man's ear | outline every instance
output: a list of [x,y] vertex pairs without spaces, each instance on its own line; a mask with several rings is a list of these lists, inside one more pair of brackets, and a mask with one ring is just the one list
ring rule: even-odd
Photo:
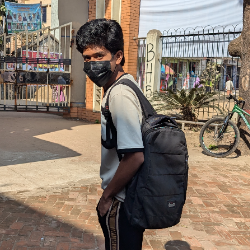
[[119,65],[120,64],[122,60],[124,55],[122,51],[120,49],[116,54],[115,56],[116,60],[116,64]]

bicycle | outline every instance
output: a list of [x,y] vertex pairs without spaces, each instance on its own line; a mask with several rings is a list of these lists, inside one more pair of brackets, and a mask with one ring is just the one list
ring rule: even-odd
[[[243,110],[245,103],[245,101],[241,100],[237,100],[234,96],[230,95],[230,96],[226,98],[230,101],[232,99],[236,102],[231,112],[229,111],[227,117],[223,118],[216,117],[211,119],[204,124],[200,132],[199,141],[200,139],[200,145],[207,155],[219,158],[225,157],[231,154],[236,150],[239,143],[240,137],[240,132],[236,124],[231,121],[234,113],[236,113],[242,118],[249,130],[250,130],[250,125],[246,119],[245,115],[250,117],[250,113]],[[242,108],[240,108],[240,104],[242,104]]]

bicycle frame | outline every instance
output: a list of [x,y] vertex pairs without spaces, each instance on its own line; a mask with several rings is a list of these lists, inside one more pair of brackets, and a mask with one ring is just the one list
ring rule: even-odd
[[250,125],[245,116],[246,115],[250,117],[250,114],[246,112],[246,111],[242,109],[236,104],[235,104],[233,109],[232,111],[232,115],[235,113],[237,113],[243,120],[247,126],[250,131]]

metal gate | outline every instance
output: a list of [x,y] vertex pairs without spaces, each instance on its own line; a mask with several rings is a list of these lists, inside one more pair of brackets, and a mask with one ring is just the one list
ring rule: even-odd
[[33,111],[60,112],[70,107],[71,85],[71,53],[72,31],[72,22],[59,27],[51,29],[48,27],[32,32],[22,32],[14,34],[8,36],[4,34],[0,36],[0,110],[5,111],[9,110],[24,111]]

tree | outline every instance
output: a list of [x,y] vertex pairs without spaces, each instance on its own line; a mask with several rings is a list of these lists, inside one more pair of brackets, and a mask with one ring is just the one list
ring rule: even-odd
[[[0,16],[2,17],[1,22],[2,27],[3,25],[3,18],[6,17],[6,13],[5,0],[0,0]],[[7,25],[5,25],[5,28],[4,33],[8,34],[7,27]],[[8,2],[13,2],[17,3],[19,1],[15,0],[8,0]]]
[[[250,109],[250,0],[244,0],[243,5],[243,30],[240,37],[232,41],[229,45],[229,55],[236,57],[240,57],[242,62],[241,67],[239,90],[240,97],[246,101],[245,109]],[[240,121],[239,126],[241,137],[240,143],[238,148],[241,152],[242,155],[250,155],[250,134],[248,129],[245,124]]]
[[206,68],[202,73],[200,77],[200,83],[204,85],[202,86],[209,87],[211,91],[215,86],[220,81],[221,75],[219,71],[217,69],[217,65],[216,63],[208,62]]

